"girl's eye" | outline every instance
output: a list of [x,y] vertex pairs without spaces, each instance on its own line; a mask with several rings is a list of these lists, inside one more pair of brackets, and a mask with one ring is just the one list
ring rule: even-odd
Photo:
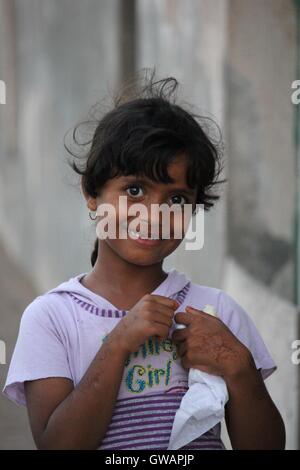
[[[131,196],[134,197],[140,196],[143,194],[139,194],[139,190],[141,190],[141,186],[134,184],[132,185],[131,185],[126,188],[125,188],[127,193]],[[128,191],[131,191],[129,194]]]
[[[178,195],[174,195],[176,196],[172,196],[171,201],[172,199],[172,204],[178,204],[182,205],[182,206],[188,202],[186,198],[184,196]],[[181,198],[181,202],[180,200]]]

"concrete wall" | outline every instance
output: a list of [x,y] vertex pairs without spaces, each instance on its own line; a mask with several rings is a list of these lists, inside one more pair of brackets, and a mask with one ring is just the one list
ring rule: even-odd
[[294,106],[291,102],[291,85],[296,76],[297,43],[296,38],[296,10],[293,0],[268,0],[262,1],[232,0],[230,4],[229,24],[227,81],[228,85],[226,122],[228,135],[229,175],[228,223],[229,237],[229,252],[254,276],[286,299],[293,301],[293,250],[295,183],[295,149],[293,133]]
[[[260,2],[207,0],[174,1],[158,1],[138,0],[137,5],[136,68],[156,66],[159,75],[175,75],[181,83],[181,97],[202,113],[216,119],[225,134],[229,159],[229,208],[228,213],[229,251],[253,274],[291,300],[292,296],[292,227],[294,184],[294,157],[292,133],[293,108],[289,99],[296,58],[295,18],[292,0],[288,9],[282,0]],[[37,284],[44,288],[71,272],[90,268],[87,260],[94,234],[88,227],[87,212],[81,195],[69,185],[75,181],[67,167],[63,144],[63,133],[84,117],[89,107],[118,82],[119,59],[118,1],[109,2],[90,0],[88,9],[81,2],[32,0],[10,2],[1,0],[1,32],[0,61],[3,78],[7,83],[8,103],[0,108],[1,142],[0,231],[8,250],[23,266]],[[198,253],[184,250],[184,244],[167,260],[166,266],[177,264],[185,268],[196,281],[220,286],[226,244],[226,206],[224,197],[205,218],[205,247]],[[265,34],[265,23],[273,34]],[[46,255],[45,246],[50,250],[51,256]],[[68,238],[68,250],[64,242]],[[225,96],[227,104],[225,117]]]
[[254,322],[278,368],[265,382],[271,396],[282,416],[286,427],[286,449],[299,449],[299,432],[298,428],[299,416],[299,365],[292,363],[292,342],[299,337],[297,333],[299,329],[299,316],[296,307],[263,285],[255,279],[233,260],[229,258],[226,263],[225,275],[222,287],[227,292],[248,312]]
[[232,259],[227,260],[222,287],[241,303],[254,320],[278,366],[278,370],[266,382],[272,397],[281,412],[286,425],[288,449],[297,449],[299,445],[298,421],[299,417],[299,368],[291,362],[291,344],[298,336],[298,312],[294,304],[294,221],[296,184],[295,175],[295,145],[293,137],[295,110],[291,102],[291,85],[296,76],[297,41],[296,36],[296,12],[294,2],[281,0],[252,1],[242,0],[231,0],[230,4],[228,28],[228,47],[226,77],[227,84],[226,121],[228,156],[228,252]]
[[[7,104],[0,107],[2,138],[0,142],[1,171],[0,176],[0,233],[8,251],[22,266],[40,290],[46,289],[75,272],[82,272],[90,268],[89,257],[96,230],[91,229],[86,206],[80,192],[76,187],[77,180],[67,166],[63,142],[64,133],[78,122],[86,118],[89,108],[103,97],[107,90],[112,90],[118,81],[119,63],[118,1],[89,0],[87,9],[85,2],[66,0],[15,0],[15,10],[8,8],[8,1],[1,0],[1,31],[6,40],[0,43],[1,78],[7,83]],[[16,68],[11,67],[7,47],[11,49],[10,36],[6,31],[14,31],[15,45],[14,53]],[[14,111],[17,116],[17,131],[11,134],[11,115]],[[15,152],[8,151],[15,142]]]
[[[177,0],[170,1],[164,0],[149,1],[141,0],[137,3],[137,67],[155,67],[160,77],[173,75],[179,80],[181,87],[178,97],[192,105],[199,114],[214,118],[222,129],[224,122],[224,103],[225,97],[224,64],[227,30],[226,26],[227,10],[227,1],[211,0],[192,0],[184,2]],[[167,268],[176,265],[182,268],[197,282],[204,283],[215,286],[220,284],[226,244],[225,215],[225,199],[221,200],[213,211],[205,215],[205,235],[204,248],[200,251],[188,251],[184,249],[184,243],[171,255],[167,259],[165,264]]]

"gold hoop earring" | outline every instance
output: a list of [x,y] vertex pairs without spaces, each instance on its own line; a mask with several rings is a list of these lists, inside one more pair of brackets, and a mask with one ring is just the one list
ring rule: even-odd
[[91,220],[96,220],[97,216],[97,211],[89,211],[89,216]]

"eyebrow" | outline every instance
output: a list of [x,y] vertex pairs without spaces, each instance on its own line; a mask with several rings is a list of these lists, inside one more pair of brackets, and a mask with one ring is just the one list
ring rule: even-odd
[[[154,185],[156,183],[152,183],[142,177],[138,177],[133,175],[131,176],[124,176],[125,181],[127,180],[128,184],[130,182],[134,182],[138,184],[143,184],[150,187]],[[170,192],[174,192],[174,191],[183,193],[190,196],[193,196],[194,194],[195,189],[190,189],[186,187],[182,188],[178,187],[173,187],[175,188],[170,189]]]

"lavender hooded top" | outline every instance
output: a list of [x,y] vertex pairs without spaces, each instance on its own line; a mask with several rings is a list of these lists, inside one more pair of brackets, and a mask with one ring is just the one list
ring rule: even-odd
[[[9,398],[18,404],[27,406],[24,391],[24,382],[50,377],[62,377],[71,379],[76,387],[85,373],[100,347],[106,336],[128,312],[124,310],[119,310],[106,299],[83,286],[80,281],[87,273],[81,273],[34,299],[27,307],[22,315],[19,332],[3,392]],[[120,450],[135,449],[152,449],[163,450],[167,449],[175,414],[188,387],[188,371],[181,366],[181,361],[170,338],[174,328],[174,324],[169,333],[169,338],[160,342],[155,338],[149,338],[139,351],[129,355],[124,366],[124,371],[111,422],[99,448]],[[251,352],[256,365],[265,380],[277,368],[252,320],[242,307],[231,297],[221,290],[193,283],[184,273],[172,269],[165,280],[151,293],[176,299],[180,304],[176,311],[185,311],[185,306],[190,305],[200,310],[207,304],[214,305],[219,317],[236,336]],[[220,437],[220,423],[209,431],[182,448],[187,450],[208,449],[225,449],[224,445]]]

